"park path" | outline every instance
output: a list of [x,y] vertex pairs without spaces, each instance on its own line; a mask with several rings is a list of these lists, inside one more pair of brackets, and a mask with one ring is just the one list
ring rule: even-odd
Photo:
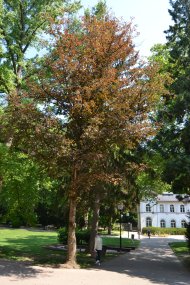
[[63,269],[32,266],[25,264],[24,266],[20,263],[0,260],[0,285],[8,285],[12,284],[19,285],[61,285],[65,284],[74,285],[154,285],[190,285],[190,273],[175,256],[170,249],[167,243],[176,239],[172,238],[160,238],[152,237],[149,239],[145,237],[141,239],[141,244],[140,248],[103,263],[100,267],[96,267],[89,269]]

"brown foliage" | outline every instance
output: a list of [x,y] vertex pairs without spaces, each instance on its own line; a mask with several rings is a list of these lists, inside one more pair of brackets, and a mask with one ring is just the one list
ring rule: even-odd
[[[107,16],[105,20],[98,20],[94,17],[83,19],[81,30],[77,32],[70,32],[68,22],[63,22],[62,26],[52,25],[51,32],[54,38],[52,54],[46,58],[43,68],[39,70],[37,80],[28,82],[28,93],[24,95],[29,101],[23,105],[23,98],[12,98],[12,125],[16,126],[16,144],[27,147],[30,153],[36,156],[48,166],[58,172],[62,171],[66,168],[71,177],[70,192],[70,204],[73,208],[70,213],[75,212],[74,208],[81,189],[84,187],[89,189],[99,181],[103,181],[116,184],[121,181],[122,176],[118,169],[110,172],[108,161],[113,144],[128,149],[134,149],[141,142],[145,140],[155,132],[155,128],[149,120],[149,115],[153,110],[163,90],[163,85],[156,73],[156,68],[140,63],[133,44],[133,28],[131,23],[121,23],[117,19]],[[70,248],[71,254],[67,256],[69,261],[75,263],[75,242],[72,237],[75,227],[75,220],[70,215]],[[37,107],[36,102],[42,104],[43,112]],[[57,115],[63,116],[58,119]]]
[[[40,102],[47,103],[52,103],[56,110],[57,114],[65,116],[67,129],[66,137],[74,142],[76,150],[84,150],[86,156],[90,151],[90,155],[100,158],[103,152],[114,143],[121,145],[127,148],[134,148],[140,142],[153,134],[154,130],[151,123],[148,118],[149,114],[155,106],[160,94],[163,90],[156,74],[156,69],[152,67],[139,64],[138,59],[138,54],[134,49],[132,41],[132,34],[133,30],[131,24],[121,23],[115,19],[111,18],[106,21],[99,21],[94,17],[90,19],[84,19],[82,29],[77,33],[70,33],[67,27],[67,22],[64,23],[64,30],[60,29],[52,29],[52,33],[55,38],[54,50],[51,56],[46,60],[44,69],[40,70],[38,80],[40,80],[40,84],[29,83],[30,87],[30,96],[37,98]],[[47,80],[47,71],[51,76],[51,80]]]

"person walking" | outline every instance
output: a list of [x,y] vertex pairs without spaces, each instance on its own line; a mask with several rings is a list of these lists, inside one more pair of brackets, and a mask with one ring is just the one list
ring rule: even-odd
[[95,244],[94,248],[96,252],[96,264],[100,265],[101,258],[102,248],[102,239],[98,233],[97,232],[95,239]]
[[147,234],[150,240],[151,233],[149,229],[147,230]]

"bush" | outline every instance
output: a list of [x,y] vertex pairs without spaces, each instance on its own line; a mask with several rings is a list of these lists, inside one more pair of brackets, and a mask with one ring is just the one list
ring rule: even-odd
[[85,230],[81,231],[77,231],[76,234],[77,243],[78,245],[80,244],[84,244],[82,243],[88,244],[90,239],[90,231],[88,230]]
[[[90,231],[86,230],[85,231],[77,230],[76,233],[76,241],[78,245],[83,244],[88,244],[90,239]],[[60,228],[58,231],[58,239],[59,243],[66,244],[67,244],[68,236],[68,230],[65,228]]]
[[151,233],[151,235],[185,235],[186,229],[187,228],[168,228],[152,227],[144,227],[142,230],[143,235],[144,234],[147,234],[147,230],[150,229]]
[[18,217],[13,217],[11,221],[11,226],[14,228],[20,228],[21,225],[22,227],[22,223],[20,218]]
[[63,244],[67,244],[68,234],[68,232],[66,228],[60,228],[58,231],[58,237],[57,238],[59,243]]
[[190,223],[188,223],[186,230],[185,235],[187,242],[189,250],[190,252]]

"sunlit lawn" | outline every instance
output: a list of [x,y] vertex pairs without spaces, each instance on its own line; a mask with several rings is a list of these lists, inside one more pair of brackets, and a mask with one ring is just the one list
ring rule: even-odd
[[[103,237],[103,245],[112,246],[119,247],[120,245],[120,239],[117,237]],[[137,247],[139,245],[139,241],[135,240],[133,241],[130,239],[126,238],[122,238],[122,247],[126,247],[135,246]]]
[[[65,262],[66,253],[65,251],[55,250],[49,249],[48,246],[58,244],[57,237],[57,233],[52,231],[39,231],[32,229],[0,229],[0,258],[4,258],[13,260],[24,261],[30,261],[36,264],[48,264],[55,265],[61,264]],[[89,255],[83,252],[79,252],[77,255],[77,260],[81,267],[88,267],[94,264],[94,259]],[[119,238],[115,237],[103,237],[103,244],[108,245],[119,246]],[[127,239],[122,238],[122,246],[130,246],[132,241]],[[118,253],[107,253],[105,259],[108,259],[118,255]]]
[[190,254],[189,250],[187,246],[187,242],[183,241],[185,242],[173,242],[169,244],[172,249],[176,255],[177,255],[179,259],[183,261],[188,268],[190,269]]
[[0,257],[5,258],[18,260],[22,260],[22,261],[26,260],[33,261],[38,263],[42,263],[46,262],[51,263],[51,259],[53,263],[57,261],[62,261],[64,258],[64,254],[59,252],[53,252],[46,248],[46,245],[57,244],[57,232],[42,231],[38,231],[23,229],[0,229]]

